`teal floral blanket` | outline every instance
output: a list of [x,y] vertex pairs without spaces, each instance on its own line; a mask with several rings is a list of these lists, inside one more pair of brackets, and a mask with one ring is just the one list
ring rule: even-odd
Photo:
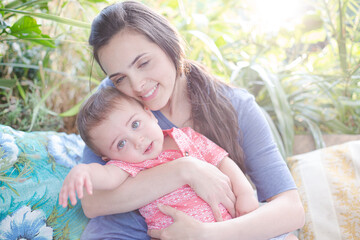
[[62,208],[58,203],[58,195],[65,177],[71,168],[81,161],[84,144],[79,135],[54,132],[24,132],[15,130],[7,126],[0,125],[0,239],[39,239],[44,240],[49,239],[79,239],[81,234],[85,227],[88,220],[83,213],[80,202],[75,206],[71,206],[67,208]]

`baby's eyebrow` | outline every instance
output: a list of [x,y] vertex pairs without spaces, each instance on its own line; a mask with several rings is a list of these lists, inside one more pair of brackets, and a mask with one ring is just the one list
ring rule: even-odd
[[126,123],[126,126],[128,126],[131,121],[137,113],[134,113],[129,119]]

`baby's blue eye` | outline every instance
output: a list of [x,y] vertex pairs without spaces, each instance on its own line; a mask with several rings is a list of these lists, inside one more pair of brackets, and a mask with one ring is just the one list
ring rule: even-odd
[[126,141],[127,140],[123,140],[119,141],[119,143],[117,144],[117,148],[120,150],[125,147]]
[[140,122],[139,121],[136,121],[132,122],[132,127],[133,129],[137,129],[140,125]]

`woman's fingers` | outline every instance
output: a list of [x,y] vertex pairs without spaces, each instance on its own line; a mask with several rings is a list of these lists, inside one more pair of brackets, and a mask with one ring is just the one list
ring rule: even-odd
[[214,217],[217,222],[223,221],[222,216],[220,211],[219,206],[216,202],[215,204],[209,204],[212,210]]
[[[178,220],[178,214],[182,214],[183,213],[179,211],[174,208],[164,205],[158,205],[159,210],[166,215],[167,215],[173,218],[174,222]],[[165,229],[159,230],[155,229],[151,229],[149,230],[148,231],[148,235],[152,237],[153,238],[162,239],[163,231],[164,233]]]
[[172,207],[165,205],[160,205],[159,203],[158,207],[160,211],[166,215],[167,215],[173,218],[174,222],[175,221],[179,220],[180,217],[187,216],[186,214]]
[[152,229],[148,230],[148,235],[153,238],[161,239],[165,240],[170,239],[198,239],[198,235],[199,235],[198,231],[200,230],[200,223],[193,218],[178,210],[169,206],[163,205],[158,205],[159,210],[165,214],[173,218],[174,222],[173,224],[166,228],[161,230]]
[[160,238],[161,236],[161,232],[164,230],[150,229],[149,228],[148,232],[147,232],[150,237],[157,239],[162,239]]

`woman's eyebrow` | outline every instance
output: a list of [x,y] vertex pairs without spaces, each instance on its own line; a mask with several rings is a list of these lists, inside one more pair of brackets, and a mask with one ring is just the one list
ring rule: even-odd
[[139,58],[140,58],[147,53],[143,53],[141,54],[140,54],[136,57],[134,59],[128,67],[129,68],[133,66]]
[[[147,53],[143,53],[141,54],[140,54],[134,58],[134,60],[129,64],[128,68],[132,67],[136,62],[136,61],[144,55]],[[118,72],[116,73],[114,73],[109,76],[110,79],[115,76],[121,73]]]

